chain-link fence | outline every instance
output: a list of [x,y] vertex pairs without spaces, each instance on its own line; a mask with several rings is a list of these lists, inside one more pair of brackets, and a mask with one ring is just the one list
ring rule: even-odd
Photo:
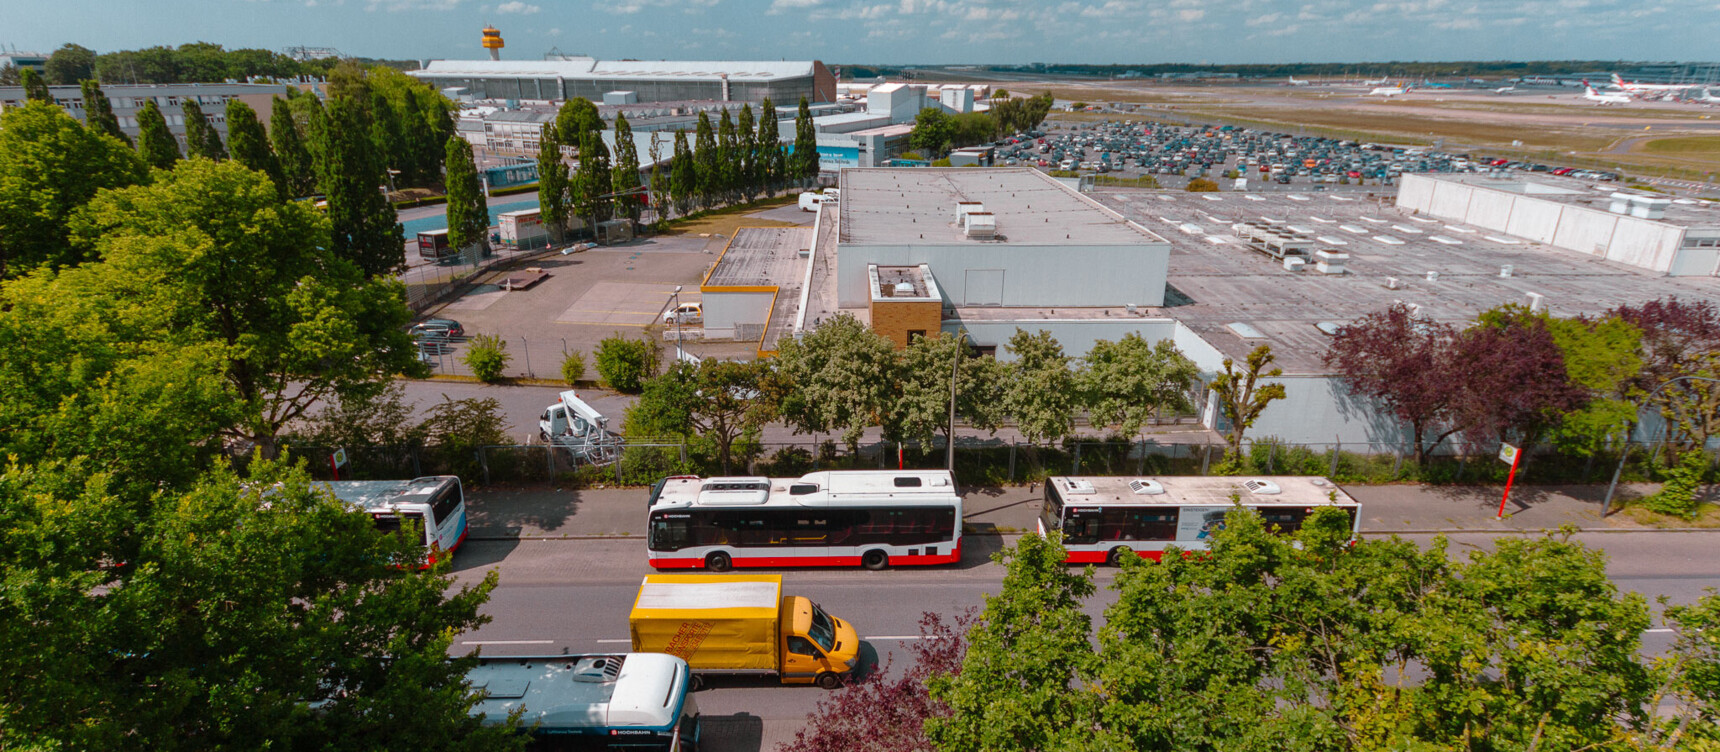
[[[1377,443],[1295,444],[1265,439],[1246,444],[1240,456],[1230,458],[1223,444],[1072,440],[1053,446],[993,441],[958,441],[954,455],[956,477],[966,486],[991,486],[1038,481],[1052,475],[1137,475],[1168,476],[1231,473],[1323,476],[1350,483],[1426,482],[1431,483],[1502,483],[1510,467],[1498,459],[1499,445],[1445,446],[1418,462],[1414,445]],[[496,484],[558,483],[644,485],[672,474],[723,475],[711,443],[628,443],[608,461],[593,463],[563,447],[543,445],[487,446],[472,448],[422,447],[345,447],[349,464],[338,473],[342,479],[378,479],[454,473],[469,483]],[[923,446],[915,442],[868,442],[852,450],[838,441],[809,436],[802,443],[735,443],[728,473],[788,477],[825,469],[943,468],[948,456],[942,441]],[[1609,481],[1620,457],[1619,448],[1576,454],[1545,447],[1529,451],[1519,466],[1518,480],[1537,483],[1603,483]],[[1660,445],[1633,443],[1628,446],[1623,481],[1660,480],[1667,469]],[[310,471],[320,479],[333,478],[330,447],[293,447],[293,455],[307,458]],[[1708,479],[1715,480],[1717,452],[1708,450]]]
[[[480,247],[475,245],[463,251],[446,255],[436,260],[420,257],[416,241],[406,242],[406,252],[412,265],[400,276],[406,288],[407,303],[415,311],[420,312],[448,300],[481,273],[509,263],[549,252],[553,249],[547,238],[540,238],[520,245],[493,243],[491,253],[483,256]],[[554,248],[575,244],[579,241],[571,240]]]
[[[501,375],[506,378],[561,379],[561,365],[570,352],[580,351],[585,367],[585,378],[595,378],[595,357],[592,352],[579,350],[577,344],[560,337],[548,338],[506,337],[501,339],[509,360]],[[418,345],[420,358],[434,373],[467,376],[474,375],[464,359],[468,345],[468,337],[426,340]]]

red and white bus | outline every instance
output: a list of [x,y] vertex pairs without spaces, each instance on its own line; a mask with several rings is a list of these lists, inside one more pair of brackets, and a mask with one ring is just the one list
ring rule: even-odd
[[367,481],[336,481],[323,483],[336,498],[371,515],[379,529],[388,533],[416,527],[415,535],[422,535],[427,555],[420,567],[428,567],[443,557],[451,556],[465,540],[467,533],[467,518],[462,486],[458,476],[423,476],[409,480]]
[[650,500],[647,546],[650,566],[660,569],[704,569],[723,572],[733,567],[858,566],[877,571],[891,566],[952,564],[961,559],[962,504],[950,472],[939,470],[887,470],[883,471],[823,471],[785,480],[760,477],[671,477],[655,485]]
[[1054,529],[1062,532],[1069,563],[1117,563],[1126,551],[1157,561],[1169,545],[1185,550],[1208,550],[1210,534],[1222,527],[1225,515],[1233,509],[1232,494],[1242,506],[1258,512],[1267,524],[1289,534],[1299,529],[1304,519],[1318,507],[1342,508],[1351,518],[1352,541],[1359,530],[1359,504],[1328,479],[1307,476],[1227,477],[1057,477],[1047,479],[1037,528],[1041,536]]

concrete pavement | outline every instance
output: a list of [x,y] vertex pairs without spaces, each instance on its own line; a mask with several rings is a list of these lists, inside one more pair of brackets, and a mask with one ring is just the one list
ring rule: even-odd
[[[1363,533],[1390,534],[1447,533],[1536,533],[1569,525],[1591,532],[1652,531],[1623,515],[1602,518],[1599,505],[1606,489],[1605,485],[1545,486],[1527,485],[1514,488],[1504,521],[1495,518],[1502,489],[1494,486],[1438,486],[1406,485],[1344,486],[1361,504]],[[541,487],[520,489],[483,489],[468,491],[470,537],[477,540],[623,538],[639,538],[645,534],[647,490],[640,488],[603,488],[579,489]],[[967,533],[1015,535],[1033,530],[1043,490],[1036,486],[970,489],[964,496]],[[1636,498],[1655,491],[1654,484],[1628,484],[1620,488],[1621,498]]]

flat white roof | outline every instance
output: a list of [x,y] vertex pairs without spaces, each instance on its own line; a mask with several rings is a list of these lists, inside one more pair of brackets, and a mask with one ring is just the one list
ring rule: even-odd
[[653,508],[706,506],[720,508],[825,507],[850,503],[911,504],[916,502],[944,505],[957,498],[953,476],[945,470],[883,470],[879,471],[825,471],[810,473],[800,478],[718,477],[708,478],[684,477],[667,479],[654,502]]
[[[925,246],[982,243],[1006,243],[1039,245],[1130,246],[1166,243],[1165,239],[1125,219],[1122,215],[1082,195],[1036,169],[1021,168],[867,168],[841,171],[840,244]],[[996,239],[979,240],[966,237],[956,223],[957,202],[979,202],[996,217]]]
[[[1308,506],[1355,505],[1355,500],[1327,478],[1315,476],[1174,476],[1169,477],[1055,476],[1047,480],[1048,487],[1055,488],[1066,506],[1116,504],[1229,506],[1234,493],[1245,504]],[[1269,489],[1276,486],[1278,493],[1262,493],[1250,487]]]

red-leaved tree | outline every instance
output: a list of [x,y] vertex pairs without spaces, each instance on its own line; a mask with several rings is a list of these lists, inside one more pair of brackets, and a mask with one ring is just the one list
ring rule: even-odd
[[[1634,386],[1643,397],[1672,379],[1688,376],[1720,378],[1720,308],[1710,301],[1686,302],[1672,298],[1650,301],[1639,306],[1624,306],[1610,312],[1641,329],[1643,367]],[[1673,431],[1671,444],[1681,448],[1701,447],[1720,431],[1720,384],[1692,380],[1666,386],[1652,402]]]
[[[1458,375],[1452,371],[1454,332],[1449,325],[1417,320],[1405,305],[1395,304],[1383,311],[1370,314],[1339,330],[1324,358],[1326,366],[1336,368],[1350,394],[1373,400],[1407,425],[1415,441],[1415,458],[1419,463],[1462,425],[1452,422],[1452,406],[1457,394]],[[1433,432],[1431,444],[1424,441]]]
[[976,615],[971,609],[948,620],[927,611],[920,620],[921,639],[908,645],[913,662],[899,672],[893,672],[893,654],[864,678],[855,681],[820,700],[802,730],[797,731],[793,741],[778,745],[777,752],[922,752],[933,748],[923,729],[927,718],[949,716],[949,707],[930,697],[925,681],[934,674],[953,675],[960,673],[967,646],[966,635]]
[[1451,406],[1452,420],[1470,440],[1514,438],[1524,444],[1531,444],[1560,422],[1565,414],[1581,409],[1589,399],[1588,393],[1568,378],[1563,355],[1543,320],[1536,317],[1512,317],[1494,325],[1479,325],[1459,332],[1453,342],[1451,373],[1456,376]]

